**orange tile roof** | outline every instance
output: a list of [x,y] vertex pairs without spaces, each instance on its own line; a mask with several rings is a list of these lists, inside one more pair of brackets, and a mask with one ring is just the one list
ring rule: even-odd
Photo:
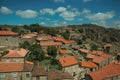
[[56,41],[61,41],[62,43],[62,40],[66,40],[62,37],[60,36],[55,36],[52,38]]
[[94,63],[90,61],[88,62],[81,62],[81,66],[83,67],[92,68],[94,68],[98,66]]
[[80,49],[78,50],[84,53],[88,53],[90,51],[86,49],[81,49],[83,48]]
[[65,44],[71,44],[76,42],[73,40],[63,40],[61,41]]
[[0,36],[14,36],[19,34],[11,31],[0,31]]
[[109,43],[108,43],[103,46],[105,47],[111,47],[113,45]]
[[4,62],[0,62],[0,72],[18,72],[23,71],[23,65],[25,64],[18,62],[12,62],[8,63]]
[[44,41],[53,40],[53,37],[51,36],[43,36],[39,38],[36,38],[36,40],[40,41]]
[[99,56],[95,56],[92,61],[95,63],[100,64],[106,59],[104,58]]
[[89,54],[85,57],[88,58],[89,58],[93,59],[95,56],[96,55]]
[[59,61],[62,66],[62,67],[66,67],[78,64],[78,63],[77,59],[73,56],[68,56],[70,57],[63,57],[65,58],[61,57],[60,56]]
[[25,39],[28,38],[26,39],[32,38],[36,36],[37,36],[37,34],[31,33],[30,34],[26,34],[21,37]]
[[2,57],[3,58],[24,58],[28,52],[27,50],[21,48],[20,50],[9,50],[9,53]]
[[96,55],[100,55],[104,53],[105,52],[101,51],[93,50],[91,53],[91,54]]
[[116,76],[120,76],[120,64],[119,64],[112,63],[102,68],[100,68],[100,69],[89,73],[89,74],[93,80],[102,80],[112,77]]
[[60,54],[67,54],[67,50],[60,50]]
[[112,56],[109,54],[104,53],[100,55],[101,57],[106,58],[110,58]]
[[60,42],[42,42],[41,41],[40,46],[44,47],[45,46],[61,46],[63,44]]

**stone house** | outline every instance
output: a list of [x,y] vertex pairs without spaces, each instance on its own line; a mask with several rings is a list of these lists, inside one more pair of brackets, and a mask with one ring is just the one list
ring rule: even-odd
[[73,80],[72,74],[71,76],[68,72],[64,72],[59,70],[54,69],[50,69],[47,73],[48,80]]
[[62,69],[65,73],[66,72],[70,73],[74,78],[74,80],[78,80],[79,69],[79,65],[77,59],[73,56],[70,56],[66,57],[60,57],[59,59],[60,65],[61,63]]
[[10,31],[0,31],[0,46],[11,47],[18,47],[19,45],[20,40],[19,37],[18,33],[17,33]]
[[113,44],[108,43],[104,45],[103,44],[103,49],[104,51],[109,53],[111,49],[112,45]]
[[19,62],[7,62],[9,63],[4,62],[0,62],[0,80],[30,80],[31,78],[31,73],[30,73],[32,70],[33,64],[26,62],[25,63]]
[[78,50],[78,51],[80,54],[81,55],[84,57],[86,57],[89,52],[89,50],[81,48],[81,49]]
[[54,42],[54,41],[53,37],[49,35],[50,36],[44,36],[37,38],[36,37],[37,42],[41,42],[39,43],[46,42]]
[[27,41],[32,44],[36,42],[37,33],[27,33],[29,34],[24,34],[21,38],[21,43],[25,42],[26,41]]
[[[48,80],[47,75],[47,73],[44,66],[36,66],[33,68],[32,75],[32,80]],[[52,75],[53,75],[53,74],[52,73]]]
[[2,62],[24,62],[26,57],[27,57],[28,51],[24,49],[20,48],[22,49],[16,50],[9,50],[8,54],[4,55],[1,59]]
[[79,74],[80,78],[81,79],[85,79],[85,75],[89,73],[90,72],[95,71],[95,67],[96,69],[97,65],[91,61],[84,61],[80,63],[80,76]]
[[120,80],[120,63],[118,62],[114,62],[106,66],[95,71],[91,72],[86,75],[85,80]]

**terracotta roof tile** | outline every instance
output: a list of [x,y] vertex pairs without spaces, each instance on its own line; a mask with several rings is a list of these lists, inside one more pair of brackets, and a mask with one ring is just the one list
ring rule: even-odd
[[51,36],[43,36],[39,38],[36,38],[36,40],[40,41],[44,41],[53,40],[53,37]]
[[103,46],[105,47],[111,47],[113,45],[109,43],[108,43]]
[[94,55],[99,55],[103,54],[103,51],[100,51],[94,50],[90,53]]
[[81,49],[83,48],[79,49],[80,52],[87,53],[90,51],[86,49]]
[[106,58],[106,59],[111,57],[111,55],[109,54],[104,53],[100,55],[101,57]]
[[85,57],[88,58],[89,58],[93,59],[95,56],[96,55],[89,54]]
[[20,50],[9,50],[9,53],[2,57],[3,58],[18,58],[25,57],[28,52],[27,50],[21,48]]
[[19,62],[12,62],[8,63],[4,62],[0,62],[0,72],[18,72],[23,71],[23,68],[24,64]]
[[43,66],[36,66],[33,68],[32,75],[33,76],[47,76],[47,72],[45,71],[45,67]]
[[104,79],[116,76],[120,75],[120,64],[116,64],[112,63],[102,68],[100,68],[100,69],[93,72],[90,72],[89,74],[93,80],[104,80]]
[[14,36],[19,34],[11,31],[0,31],[0,36]]
[[95,63],[100,64],[106,59],[104,58],[99,56],[95,56],[92,61]]
[[22,36],[23,39],[27,39],[32,38],[36,36],[37,36],[37,34],[31,33],[30,34],[26,34]]
[[67,50],[60,50],[60,54],[67,54]]
[[91,68],[95,68],[97,65],[94,63],[90,61],[88,62],[81,62],[81,66],[84,67]]
[[40,46],[44,47],[42,46],[61,46],[63,44],[60,42],[41,42],[40,45]]
[[73,56],[68,56],[70,57],[63,57],[65,58],[61,57],[60,56],[59,61],[63,68],[64,67],[75,65],[79,63],[78,62],[77,59]]
[[63,72],[59,70],[54,69],[50,69],[48,72],[48,80],[55,80],[68,79],[73,79],[73,77],[67,72]]

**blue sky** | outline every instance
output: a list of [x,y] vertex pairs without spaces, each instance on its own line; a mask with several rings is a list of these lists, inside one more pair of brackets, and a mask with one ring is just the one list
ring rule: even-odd
[[76,24],[84,24],[89,23],[101,25],[107,27],[119,27],[120,29],[120,0],[0,0],[0,24],[4,24],[19,25],[30,24],[37,23],[42,25],[51,26],[58,26]]

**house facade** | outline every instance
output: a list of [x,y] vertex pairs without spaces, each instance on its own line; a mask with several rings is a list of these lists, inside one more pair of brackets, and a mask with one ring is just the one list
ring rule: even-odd
[[0,46],[11,47],[18,47],[19,46],[19,42],[20,40],[18,36],[18,33],[17,33],[10,31],[0,31]]

